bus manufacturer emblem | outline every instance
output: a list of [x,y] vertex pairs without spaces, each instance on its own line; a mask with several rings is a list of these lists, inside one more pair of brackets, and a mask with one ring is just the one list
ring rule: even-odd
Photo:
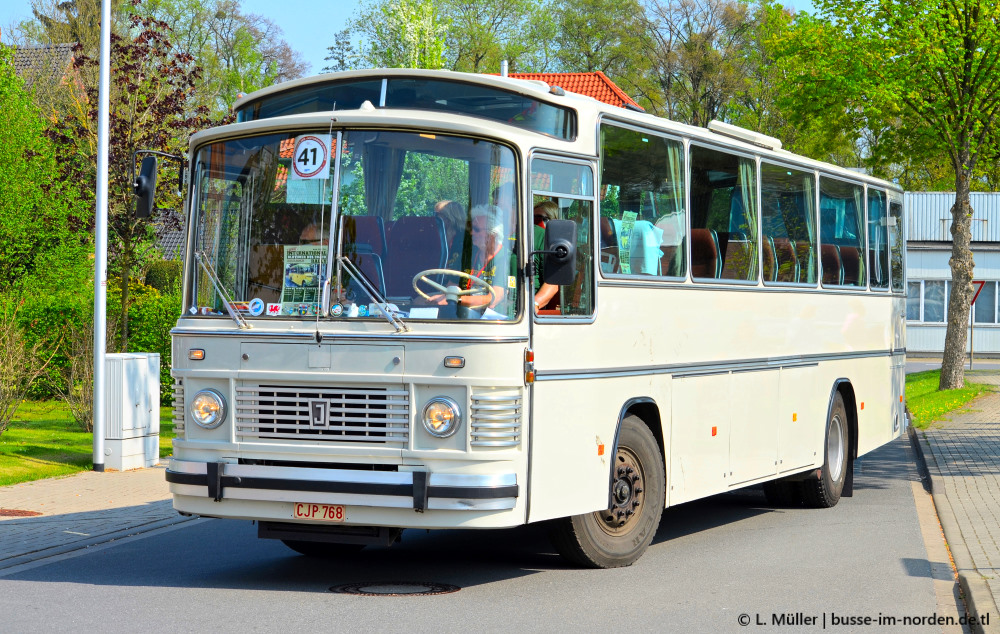
[[329,400],[321,399],[312,399],[308,400],[310,419],[310,426],[314,428],[327,428],[329,425]]

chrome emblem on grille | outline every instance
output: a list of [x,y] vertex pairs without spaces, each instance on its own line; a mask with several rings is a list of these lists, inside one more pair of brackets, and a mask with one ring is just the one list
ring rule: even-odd
[[308,401],[310,418],[310,426],[314,428],[327,428],[329,425],[329,412],[330,402],[326,399],[311,399]]

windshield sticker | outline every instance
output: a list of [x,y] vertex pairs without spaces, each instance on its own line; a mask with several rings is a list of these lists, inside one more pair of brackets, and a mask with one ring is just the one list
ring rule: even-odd
[[296,246],[284,245],[284,272],[281,299],[281,313],[291,315],[302,315],[302,306],[306,307],[306,314],[317,312],[320,299],[319,291],[325,266],[326,246],[318,245],[302,245]]
[[251,316],[259,316],[264,313],[265,307],[263,300],[257,298],[253,298],[249,303],[248,307],[248,311]]
[[330,307],[330,312],[331,316],[335,317],[339,317],[344,313],[344,308],[341,304],[337,303]]
[[368,306],[366,305],[360,305],[357,309],[357,313],[359,317],[367,317],[368,315]]
[[305,135],[296,137],[292,160],[291,180],[329,179],[330,169],[330,155],[331,135],[327,134]]
[[281,316],[281,303],[267,303],[266,314],[269,316]]

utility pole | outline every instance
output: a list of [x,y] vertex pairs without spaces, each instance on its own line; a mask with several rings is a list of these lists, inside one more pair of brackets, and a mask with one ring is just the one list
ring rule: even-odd
[[99,87],[97,177],[95,225],[94,326],[93,466],[95,472],[103,472],[105,463],[106,389],[106,308],[107,274],[109,134],[109,96],[111,13],[110,0],[101,0],[101,29]]

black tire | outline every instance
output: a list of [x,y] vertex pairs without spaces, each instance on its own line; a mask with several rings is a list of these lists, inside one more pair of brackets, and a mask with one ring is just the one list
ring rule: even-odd
[[655,438],[647,426],[637,416],[629,416],[622,422],[615,459],[612,492],[614,505],[611,509],[553,520],[549,526],[549,536],[557,551],[566,559],[576,565],[592,568],[611,568],[631,565],[644,553],[655,535],[664,506],[665,494],[665,479],[663,458]]
[[287,540],[283,539],[282,542],[288,547],[296,552],[309,557],[327,559],[342,557],[360,552],[366,546],[363,544],[349,544],[292,540]]
[[849,421],[843,399],[840,393],[836,392],[833,399],[826,428],[824,452],[824,462],[819,478],[802,481],[802,501],[807,506],[815,508],[829,508],[837,505],[842,493],[846,476],[849,448],[848,438],[849,428]]
[[780,479],[778,480],[770,481],[763,484],[763,491],[769,505],[779,507],[791,507],[800,506],[802,502],[802,491],[801,482],[789,480]]

